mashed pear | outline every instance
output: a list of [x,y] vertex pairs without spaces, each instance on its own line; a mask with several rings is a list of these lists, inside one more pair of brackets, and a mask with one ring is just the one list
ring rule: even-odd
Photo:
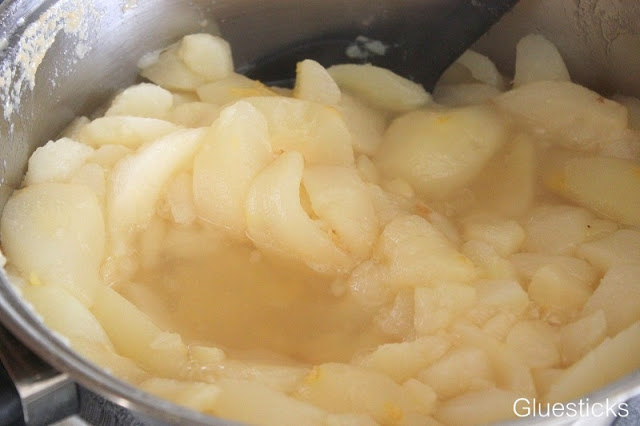
[[263,425],[469,425],[514,418],[513,404],[521,397],[546,403],[570,401],[640,368],[640,231],[640,134],[629,126],[627,107],[571,82],[561,56],[551,42],[538,35],[527,36],[518,44],[513,88],[488,57],[469,50],[444,75],[431,96],[422,87],[387,70],[368,65],[341,64],[327,69],[313,60],[299,62],[294,90],[268,86],[235,73],[229,43],[209,34],[191,34],[143,63],[140,75],[149,80],[117,94],[101,118],[77,118],[61,138],[34,151],[23,184],[6,203],[0,224],[7,271],[50,328],[66,337],[74,349],[117,376],[159,397],[222,418]]

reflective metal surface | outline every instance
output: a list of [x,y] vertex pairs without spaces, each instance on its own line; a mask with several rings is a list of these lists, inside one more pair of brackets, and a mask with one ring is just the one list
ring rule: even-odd
[[497,62],[501,70],[508,75],[513,75],[516,43],[521,37],[530,33],[541,33],[551,40],[560,50],[574,81],[597,90],[606,95],[617,92],[640,97],[640,80],[637,76],[640,69],[640,1],[582,0],[529,0],[520,3],[512,12],[503,18],[476,46],[478,50],[488,55]]
[[13,336],[0,326],[0,357],[10,376],[21,400],[24,421],[31,426],[46,425],[74,414],[79,411],[78,397],[76,385],[66,373],[60,373],[44,362],[23,345]]
[[[0,59],[0,94],[3,102],[0,116],[0,208],[20,182],[30,153],[62,130],[74,116],[88,113],[106,101],[118,89],[135,81],[137,60],[145,53],[169,44],[185,34],[200,31],[220,32],[231,43],[237,68],[246,70],[253,61],[298,41],[332,35],[348,29],[365,35],[373,25],[386,27],[390,38],[403,32],[401,8],[430,1],[408,0],[215,0],[87,0],[5,0],[0,6],[0,45],[3,49]],[[493,57],[506,74],[512,73],[515,44],[519,37],[530,32],[541,32],[560,47],[574,79],[607,93],[618,91],[640,96],[640,11],[640,3],[632,1],[562,0],[523,0],[520,4],[477,45],[477,49]],[[219,424],[223,422],[155,398],[111,376],[74,353],[66,344],[47,330],[8,282],[4,273],[0,277],[0,321],[42,360],[78,383],[78,407],[84,416],[102,424]],[[44,41],[52,43],[41,57],[36,54],[34,88],[27,81],[18,88],[13,84],[25,67],[18,62],[19,43],[32,25],[56,7],[65,6],[69,10],[78,5],[91,8],[89,13],[74,15],[88,29],[82,36],[61,29]],[[589,396],[591,401],[628,397],[640,391],[640,373],[635,373]],[[524,424],[538,422],[542,419],[528,419]],[[20,102],[9,102],[8,94]]]

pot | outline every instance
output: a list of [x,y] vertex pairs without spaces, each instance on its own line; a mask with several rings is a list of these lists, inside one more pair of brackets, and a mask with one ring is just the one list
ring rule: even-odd
[[[137,62],[144,53],[161,48],[189,33],[205,31],[220,34],[232,44],[236,68],[247,71],[258,60],[302,40],[315,40],[337,35],[354,37],[361,34],[392,42],[409,22],[429,29],[429,8],[446,8],[453,0],[415,0],[400,2],[389,0],[266,0],[262,1],[240,0],[129,0],[109,1],[87,0],[6,0],[0,4],[0,96],[2,103],[0,118],[0,209],[15,188],[19,187],[29,156],[36,148],[55,136],[77,115],[86,114],[103,104],[120,88],[136,82]],[[111,376],[75,353],[61,339],[46,328],[2,273],[0,277],[0,319],[4,327],[0,332],[0,357],[7,368],[22,400],[22,406],[7,406],[3,420],[12,412],[33,424],[45,424],[77,412],[91,423],[110,424],[230,424],[158,399]],[[606,95],[617,91],[630,95],[640,96],[640,2],[603,2],[596,0],[523,0],[476,44],[476,50],[489,55],[506,74],[512,74],[515,46],[519,38],[531,32],[542,33],[557,45],[564,57],[573,79]],[[634,373],[590,395],[590,401],[625,400],[640,392],[640,373]],[[519,423],[564,421],[560,419],[533,419]]]

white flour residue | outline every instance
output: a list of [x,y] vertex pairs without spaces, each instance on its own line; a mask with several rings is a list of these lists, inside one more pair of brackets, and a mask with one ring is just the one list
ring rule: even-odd
[[138,0],[122,0],[121,5],[121,9],[123,13],[127,12],[129,10],[134,9],[138,6],[137,1]]
[[137,64],[138,69],[143,69],[148,67],[158,62],[159,57],[161,52],[166,49],[157,49],[159,50],[149,52],[143,55],[139,60]]
[[89,49],[87,41],[90,35],[98,29],[96,23],[98,14],[94,8],[92,0],[63,0],[50,7],[34,22],[27,27],[16,44],[15,51],[9,53],[9,57],[14,60],[6,60],[0,70],[0,96],[4,109],[4,117],[8,122],[18,106],[24,90],[34,90],[36,73],[46,53],[54,42],[57,34],[62,31],[77,38],[77,42],[73,58],[64,58],[73,62],[83,57]]
[[381,56],[385,54],[389,46],[381,41],[372,39],[365,36],[358,36],[352,44],[348,46],[345,53],[349,58],[356,59],[363,59],[365,60],[373,56]]

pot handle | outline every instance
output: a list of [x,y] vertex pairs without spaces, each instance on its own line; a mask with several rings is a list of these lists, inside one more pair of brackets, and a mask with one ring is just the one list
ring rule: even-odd
[[7,374],[0,372],[1,379],[0,388],[0,418],[13,420],[10,424],[47,425],[71,416],[79,411],[79,402],[77,385],[65,373],[61,373],[52,368],[25,346],[0,324],[0,359]]
[[12,381],[2,363],[0,363],[0,418],[9,425],[14,425],[16,426],[24,424],[24,417],[20,397]]

